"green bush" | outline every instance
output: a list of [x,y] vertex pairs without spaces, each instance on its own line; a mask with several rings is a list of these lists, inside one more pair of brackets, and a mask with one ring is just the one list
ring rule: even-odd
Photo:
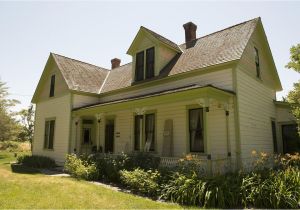
[[28,167],[37,168],[52,168],[56,166],[55,161],[52,159],[48,157],[35,155],[22,155],[17,157],[17,163],[21,164]]
[[150,170],[146,171],[138,168],[132,171],[123,170],[120,172],[121,176],[121,180],[123,184],[130,188],[133,192],[139,193],[150,197],[157,197],[159,194],[160,190],[160,186],[159,181],[161,177],[159,172],[156,170]]
[[71,176],[79,179],[92,180],[97,180],[99,176],[99,173],[94,163],[88,163],[87,161],[79,159],[75,154],[71,154],[66,156],[66,162],[65,160],[64,170],[68,172]]
[[198,177],[196,173],[195,173],[190,176],[176,172],[173,175],[167,184],[162,187],[163,188],[161,197],[166,200],[170,200],[174,202],[186,205],[198,206],[202,207],[213,208],[226,208],[235,207],[239,206],[239,179],[236,175],[229,175],[219,176],[211,178]]
[[160,157],[155,156],[150,153],[146,152],[137,152],[135,153],[134,153],[129,156],[131,164],[130,165],[134,168],[140,168],[146,170],[154,169],[158,169],[160,162]]
[[299,208],[300,202],[300,172],[298,168],[289,167],[288,169],[278,171],[272,170],[257,172],[252,172],[246,175],[243,179],[241,187],[242,197],[242,202],[245,207],[268,208]]
[[9,150],[14,151],[12,150],[17,150],[19,146],[19,143],[15,141],[2,141],[4,142],[0,142],[0,150]]

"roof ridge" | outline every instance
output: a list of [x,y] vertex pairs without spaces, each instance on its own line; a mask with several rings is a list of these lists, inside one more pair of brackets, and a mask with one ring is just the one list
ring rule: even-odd
[[57,56],[64,57],[64,58],[79,62],[85,64],[93,66],[98,68],[102,68],[101,69],[109,71],[109,69],[107,69],[103,67],[102,67],[89,63],[76,59],[72,58],[62,55],[56,53],[50,52],[50,54]]
[[[206,35],[200,37],[195,39],[195,40],[192,41],[196,41],[202,38],[213,35],[214,34],[227,30],[231,28],[233,28],[240,25],[247,24],[245,23],[250,22],[252,21],[261,19],[261,17],[257,17],[246,21],[240,22],[242,23],[235,24],[225,28],[219,30]],[[185,42],[179,45],[177,46],[181,47],[183,45],[187,43],[188,42]]]
[[[177,48],[176,47],[181,51],[181,49],[178,44],[169,39],[162,35],[144,26],[140,26],[140,28],[142,28],[146,30],[151,33],[154,33],[151,35],[159,36],[164,39],[168,42],[171,42],[169,43],[164,42],[166,41],[159,40],[170,46],[173,48]],[[170,45],[172,44],[176,45],[174,46]]]
[[132,64],[132,62],[128,62],[128,63],[121,65],[120,66],[113,69],[111,70],[114,70],[127,65]]

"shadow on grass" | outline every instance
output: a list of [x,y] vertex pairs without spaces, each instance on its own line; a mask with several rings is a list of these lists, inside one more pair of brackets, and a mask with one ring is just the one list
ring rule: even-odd
[[12,172],[16,173],[25,174],[38,174],[41,172],[38,169],[27,167],[20,164],[11,164],[11,168]]

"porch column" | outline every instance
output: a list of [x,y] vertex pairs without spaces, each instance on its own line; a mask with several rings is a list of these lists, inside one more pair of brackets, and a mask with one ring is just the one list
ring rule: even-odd
[[74,151],[73,149],[74,153],[79,154],[80,152],[80,147],[81,131],[81,126],[82,122],[80,121],[82,121],[80,117],[76,117],[75,120],[75,138]]
[[104,114],[102,113],[97,114],[95,116],[97,121],[96,130],[96,140],[97,152],[99,152],[100,148],[100,139],[101,141],[100,136],[101,136],[100,133],[100,126],[102,125],[100,125],[103,119]]
[[139,120],[140,132],[139,137],[140,137],[139,142],[140,144],[139,143],[140,147],[139,150],[141,151],[143,150],[142,146],[143,144],[143,117],[142,117],[145,113],[146,112],[146,108],[145,107],[143,108],[136,108],[135,111],[136,115],[141,116]]
[[209,126],[209,121],[210,103],[212,99],[207,97],[204,98],[201,98],[196,100],[198,104],[204,108],[204,140],[206,144],[205,143],[205,148],[207,156],[207,171],[209,175],[212,175],[212,163],[211,146],[211,142],[209,138],[210,131]]
[[230,103],[226,102],[223,104],[224,108],[226,121],[226,136],[227,152],[227,157],[230,171],[232,170],[231,155],[231,147],[229,131],[229,104]]

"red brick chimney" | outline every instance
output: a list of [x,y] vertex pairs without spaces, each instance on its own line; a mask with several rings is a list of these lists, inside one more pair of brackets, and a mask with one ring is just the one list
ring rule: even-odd
[[117,58],[115,58],[111,60],[111,65],[112,63],[111,69],[112,69],[116,68],[120,66],[121,60]]
[[186,43],[196,39],[196,35],[197,25],[193,24],[195,23],[189,22],[183,25],[183,26],[185,30],[185,39]]

